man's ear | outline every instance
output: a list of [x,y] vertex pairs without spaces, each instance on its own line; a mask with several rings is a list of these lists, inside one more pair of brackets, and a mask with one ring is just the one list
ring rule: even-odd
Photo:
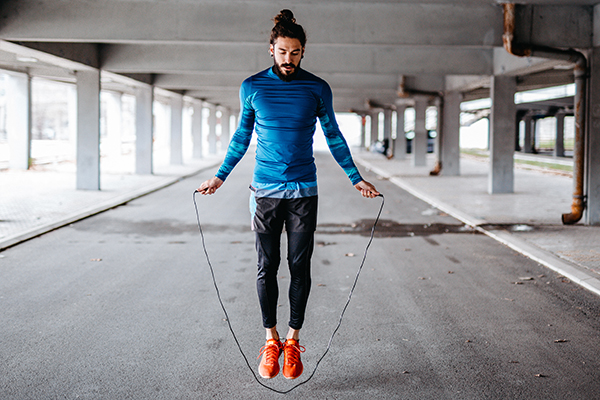
[[273,57],[274,53],[274,48],[273,44],[270,44],[269,52],[271,57]]
[[304,57],[305,52],[305,48],[303,46],[302,51],[301,59],[305,58]]

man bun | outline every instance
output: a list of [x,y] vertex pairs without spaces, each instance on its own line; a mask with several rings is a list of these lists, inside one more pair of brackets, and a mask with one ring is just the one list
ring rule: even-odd
[[281,10],[279,14],[273,18],[273,20],[275,24],[276,25],[280,23],[284,23],[288,22],[294,24],[296,23],[296,19],[295,19],[292,11],[288,9],[283,9],[285,10]]
[[283,9],[273,19],[275,24],[271,32],[270,39],[270,44],[274,45],[276,41],[279,37],[285,37],[299,40],[303,48],[306,42],[306,34],[302,26],[297,23],[292,11],[288,9]]

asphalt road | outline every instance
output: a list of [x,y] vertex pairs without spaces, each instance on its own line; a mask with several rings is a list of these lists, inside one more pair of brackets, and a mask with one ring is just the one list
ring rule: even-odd
[[[386,181],[364,173],[386,196],[385,210],[343,324],[313,379],[283,397],[257,385],[234,343],[216,297],[196,226],[192,195],[194,189],[215,171],[208,171],[196,177],[4,251],[0,255],[0,399],[307,399],[600,399],[600,298],[493,240],[463,227],[460,222],[434,209]],[[326,347],[359,266],[381,199],[363,200],[328,153],[317,155],[320,185],[319,225],[313,262],[313,285],[301,342],[307,349],[303,356],[306,374],[295,382],[279,376],[265,384],[285,391],[308,376]],[[254,282],[256,264],[253,233],[249,230],[248,193],[253,160],[246,157],[215,196],[197,196],[207,245],[223,300],[241,345],[254,368],[264,339]],[[280,332],[285,335],[288,312],[286,295],[289,276],[284,262],[280,271],[281,293]]]

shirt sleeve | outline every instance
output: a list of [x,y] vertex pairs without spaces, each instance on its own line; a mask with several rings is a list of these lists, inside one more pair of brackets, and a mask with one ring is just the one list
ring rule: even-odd
[[254,128],[255,118],[255,112],[253,108],[251,99],[252,95],[250,94],[251,88],[251,79],[244,81],[240,88],[240,114],[238,126],[230,142],[223,162],[215,176],[225,181],[233,169],[242,158],[248,150]]
[[354,186],[363,180],[356,166],[353,161],[350,150],[345,139],[339,129],[333,109],[333,102],[331,89],[327,83],[323,81],[323,87],[317,112],[328,146],[334,158],[346,174]]

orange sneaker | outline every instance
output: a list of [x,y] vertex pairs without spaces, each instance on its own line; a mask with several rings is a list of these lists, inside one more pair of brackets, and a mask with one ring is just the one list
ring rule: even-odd
[[287,339],[283,345],[284,359],[283,374],[286,379],[296,379],[302,374],[303,370],[303,365],[300,358],[300,353],[305,352],[305,348],[299,345],[298,341],[294,339]]
[[264,346],[260,349],[259,358],[262,354],[262,358],[259,365],[259,372],[260,376],[266,379],[270,379],[274,377],[278,374],[280,370],[279,361],[278,361],[283,345],[280,340],[276,339],[269,339]]

